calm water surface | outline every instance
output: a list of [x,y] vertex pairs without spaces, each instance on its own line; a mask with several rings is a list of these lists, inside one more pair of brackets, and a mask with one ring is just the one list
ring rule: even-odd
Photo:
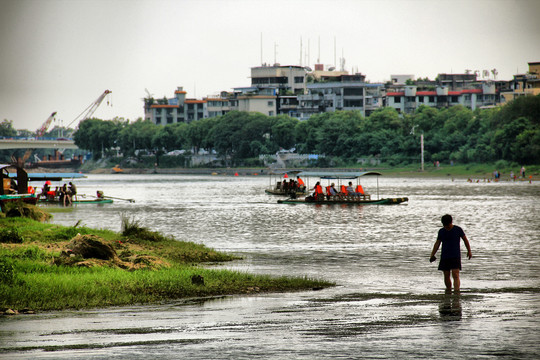
[[[244,260],[220,266],[255,273],[316,277],[336,282],[337,286],[323,291],[224,297],[205,301],[179,301],[159,305],[78,311],[51,312],[0,319],[0,358],[101,359],[161,358],[226,359],[266,358],[270,359],[435,358],[513,358],[540,359],[540,184],[523,182],[475,183],[437,179],[380,178],[380,197],[409,196],[409,204],[386,206],[325,206],[276,204],[278,197],[263,194],[269,180],[263,176],[123,175],[92,175],[77,182],[80,194],[94,195],[98,189],[111,196],[134,199],[135,203],[117,200],[112,204],[75,206],[71,212],[55,214],[53,222],[64,225],[75,225],[79,219],[85,226],[120,230],[120,214],[125,213],[139,220],[143,225],[183,240],[199,242],[211,247],[243,256]],[[442,217],[446,213],[453,214],[455,224],[462,226],[472,244],[473,260],[463,260],[462,295],[445,295],[442,275],[428,259]],[[376,193],[376,180],[365,180],[362,184],[372,195]]]

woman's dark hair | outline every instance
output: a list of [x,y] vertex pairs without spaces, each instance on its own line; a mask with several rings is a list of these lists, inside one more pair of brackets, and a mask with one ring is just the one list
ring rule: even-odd
[[452,224],[452,222],[453,220],[451,215],[447,214],[443,216],[442,215],[441,221],[444,227],[445,226]]

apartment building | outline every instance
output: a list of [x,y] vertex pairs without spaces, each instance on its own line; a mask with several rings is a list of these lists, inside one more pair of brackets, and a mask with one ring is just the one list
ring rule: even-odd
[[350,75],[344,71],[336,71],[332,68],[325,69],[322,64],[316,64],[314,71],[306,67],[298,66],[264,65],[251,68],[251,85],[246,87],[237,87],[231,92],[224,91],[216,96],[199,99],[189,99],[182,87],[178,87],[173,98],[156,100],[152,98],[145,98],[145,118],[159,125],[196,121],[203,118],[221,116],[231,111],[259,112],[267,116],[286,115],[303,120],[307,119],[314,114],[344,110],[355,110],[368,117],[373,111],[386,106],[392,107],[401,113],[412,113],[422,105],[439,108],[461,105],[471,109],[496,106],[519,96],[540,94],[540,62],[529,62],[529,71],[525,74],[515,75],[512,81],[483,80],[479,81],[476,73],[456,74],[439,74],[434,81],[419,79],[415,80],[413,75],[391,75],[391,81],[386,84],[365,82],[366,76],[360,73]]
[[417,86],[406,86],[400,91],[391,91],[386,93],[386,106],[391,107],[402,113],[412,113],[419,107],[423,105],[438,108],[443,108],[457,105],[461,105],[474,110],[478,108],[497,105],[500,101],[500,97],[493,82],[485,82],[476,87],[466,89],[452,90],[447,86],[438,86],[433,90],[419,90]]
[[370,113],[383,106],[384,84],[373,84],[357,81],[350,81],[350,76],[345,76],[339,81],[307,84],[307,94],[303,95],[298,95],[298,106],[297,111],[299,119],[304,120],[315,114],[325,112],[333,112],[341,110],[355,110],[360,111],[363,116],[369,116]]
[[165,125],[182,122],[186,122],[187,123],[208,117],[207,100],[199,100],[186,98],[186,91],[184,91],[182,87],[178,87],[174,94],[174,98],[156,100],[152,98],[146,98],[144,107],[145,113],[145,119],[149,120],[158,125]]
[[529,95],[536,95],[540,94],[540,62],[528,62],[529,70],[526,74],[517,74],[513,76],[513,80],[510,81],[509,88],[501,93],[502,95],[507,102],[512,100],[520,96]]
[[279,89],[280,93],[301,94],[305,92],[307,71],[304,67],[291,65],[283,66],[279,64],[269,65],[265,64],[261,66],[251,68],[251,86],[261,89],[268,88],[275,89]]

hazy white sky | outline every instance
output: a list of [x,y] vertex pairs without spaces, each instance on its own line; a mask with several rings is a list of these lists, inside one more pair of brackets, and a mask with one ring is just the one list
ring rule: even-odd
[[529,62],[540,61],[540,0],[344,0],[340,1],[254,0],[0,0],[0,120],[12,120],[15,128],[35,131],[54,110],[65,126],[71,122],[106,89],[112,90],[112,107],[103,102],[93,116],[108,120],[117,116],[132,120],[143,116],[143,99],[146,88],[156,97],[172,97],[177,86],[183,86],[189,97],[203,97],[250,84],[250,67],[261,65],[261,47],[263,62],[273,63],[275,58],[281,65],[313,65],[318,59],[320,38],[320,62],[330,66],[344,54],[346,70],[357,69],[373,82],[390,80],[390,74],[409,74],[433,79],[440,73],[462,73],[466,70],[498,69],[498,79],[510,80],[513,74],[527,72]]

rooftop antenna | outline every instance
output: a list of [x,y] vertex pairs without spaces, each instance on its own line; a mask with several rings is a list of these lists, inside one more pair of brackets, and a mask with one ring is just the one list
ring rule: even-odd
[[338,65],[337,64],[336,57],[336,38],[334,35],[334,66]]
[[277,56],[276,58],[277,52],[277,45],[278,47],[277,43],[274,43],[274,65],[277,64]]
[[320,64],[320,35],[318,38],[318,52],[317,63]]
[[260,38],[260,51],[261,63],[261,67],[263,64],[263,35],[261,31]]
[[302,44],[303,46],[302,41],[302,37],[300,37],[300,64],[298,65],[302,66],[302,59],[303,57]]
[[308,37],[308,49],[306,57],[306,65],[309,66],[310,66],[310,40]]

